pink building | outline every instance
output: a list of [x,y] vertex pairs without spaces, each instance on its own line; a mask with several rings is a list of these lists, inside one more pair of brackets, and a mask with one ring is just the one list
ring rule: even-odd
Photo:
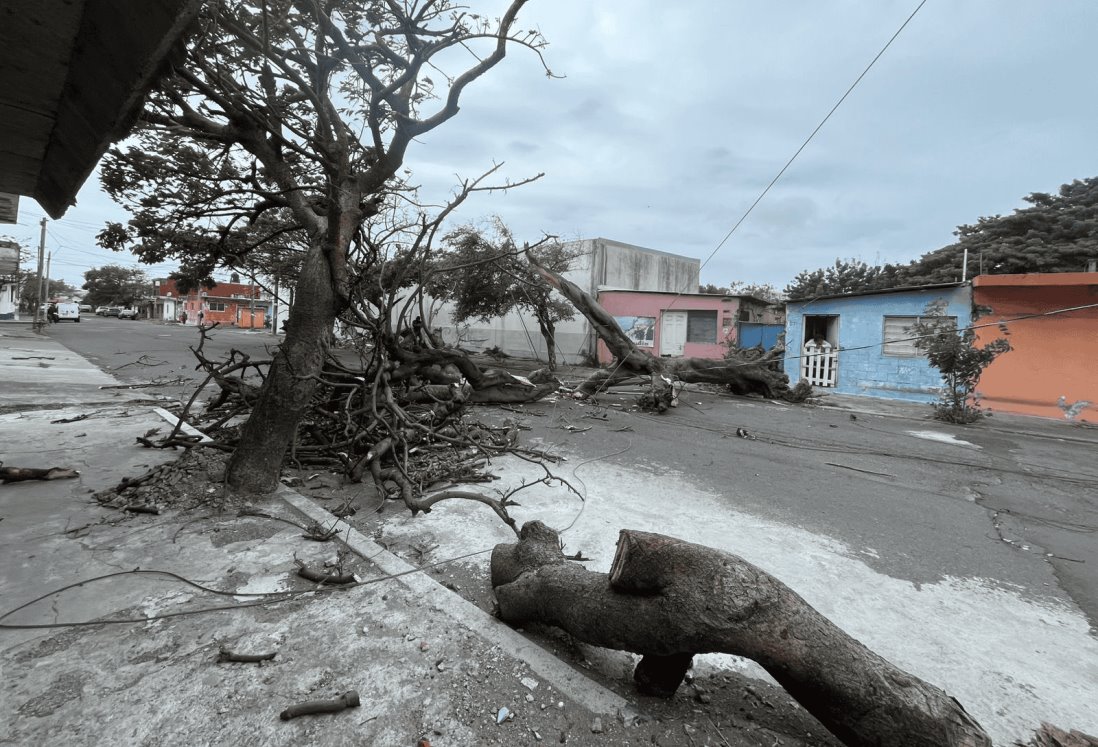
[[[641,348],[657,356],[668,357],[693,357],[719,359],[723,357],[728,344],[736,340],[742,323],[778,325],[781,313],[765,301],[749,296],[726,296],[702,294],[679,294],[668,292],[616,290],[599,290],[598,301],[618,322],[627,335]],[[601,364],[610,363],[612,356],[601,340],[598,344],[598,359]]]

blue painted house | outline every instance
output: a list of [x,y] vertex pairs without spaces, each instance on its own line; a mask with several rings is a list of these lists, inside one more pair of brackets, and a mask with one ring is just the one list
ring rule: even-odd
[[803,379],[822,390],[848,394],[923,402],[935,401],[941,384],[940,375],[916,348],[908,330],[925,312],[927,305],[936,301],[946,303],[946,315],[954,317],[959,328],[972,324],[971,287],[966,283],[948,283],[819,297],[787,303],[785,371],[793,384]]

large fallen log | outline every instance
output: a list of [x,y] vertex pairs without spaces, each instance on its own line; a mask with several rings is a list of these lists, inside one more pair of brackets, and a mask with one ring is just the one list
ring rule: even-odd
[[634,677],[643,692],[672,695],[695,654],[717,652],[747,657],[759,663],[828,730],[849,745],[990,747],[992,741],[957,701],[938,688],[904,672],[838,628],[779,580],[735,555],[657,534],[623,529],[609,575],[589,571],[563,558],[557,533],[538,521],[524,524],[517,544],[499,544],[492,553],[491,578],[502,619],[516,625],[535,621],[553,625],[590,644],[642,654]]
[[79,472],[75,469],[59,467],[47,468],[5,467],[0,461],[0,483],[7,483],[34,480],[46,480],[69,479],[79,477]]
[[580,396],[589,396],[638,376],[650,377],[657,398],[669,402],[671,381],[675,379],[688,383],[708,383],[726,386],[735,394],[758,394],[768,398],[784,398],[790,391],[787,376],[775,365],[782,355],[778,350],[757,358],[732,354],[721,360],[694,358],[660,358],[641,349],[623,332],[613,316],[606,311],[593,296],[566,278],[540,265],[528,252],[527,258],[546,282],[556,289],[587,319],[595,333],[606,345],[615,360],[608,372],[601,369],[579,385],[577,392]]

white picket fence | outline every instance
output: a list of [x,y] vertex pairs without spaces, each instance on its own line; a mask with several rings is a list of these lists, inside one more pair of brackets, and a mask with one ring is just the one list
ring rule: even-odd
[[813,386],[822,387],[835,387],[837,378],[837,351],[832,349],[830,344],[818,345],[811,340],[803,347],[801,362],[801,377]]

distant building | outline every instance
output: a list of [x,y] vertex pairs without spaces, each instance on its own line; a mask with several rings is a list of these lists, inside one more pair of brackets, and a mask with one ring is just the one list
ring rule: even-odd
[[186,311],[188,325],[198,325],[200,313],[203,322],[209,324],[216,322],[242,328],[262,328],[269,312],[270,298],[258,285],[242,283],[216,283],[210,288],[200,287],[181,294],[175,281],[171,279],[159,279],[153,281],[154,298],[147,312],[150,318],[166,321],[181,321],[182,315]]
[[[571,242],[568,246],[578,250],[578,256],[565,276],[596,297],[601,288],[676,293],[696,291],[699,286],[700,260],[684,256],[601,238]],[[456,325],[452,319],[452,304],[442,303],[429,320],[433,328],[440,329],[445,342],[478,351],[494,347],[515,357],[547,359],[546,347],[535,320],[515,312],[483,322],[476,320]],[[573,320],[559,323],[556,328],[557,361],[565,363],[577,363],[593,359],[596,354],[596,338],[585,318],[577,312]]]
[[[605,289],[600,289],[598,295],[599,304],[615,318],[619,325],[638,347],[658,357],[689,357],[721,359],[732,343],[750,347],[760,344],[770,350],[776,343],[784,325],[777,323],[780,315],[770,303],[750,296],[725,296],[709,294]],[[613,357],[601,340],[598,344],[598,359],[600,363],[609,363]]]
[[5,241],[0,241],[0,320],[13,320],[18,319],[18,315],[21,288],[19,274],[19,260],[20,246],[17,242]]

